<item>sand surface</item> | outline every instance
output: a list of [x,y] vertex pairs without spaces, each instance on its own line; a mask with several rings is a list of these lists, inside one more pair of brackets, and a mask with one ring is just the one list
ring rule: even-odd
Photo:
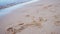
[[[13,11],[2,18],[1,18],[0,22],[1,24],[0,24],[0,32],[1,34],[5,34],[6,32],[7,34],[60,34],[60,0],[39,0],[40,1],[34,2],[35,3],[27,4],[27,5],[24,5],[24,7],[20,8],[19,7],[11,11]],[[21,23],[23,23],[22,25]],[[12,28],[10,28],[11,26]],[[13,29],[13,30],[10,30]],[[10,28],[10,29],[9,28]],[[22,29],[21,29],[22,28]],[[12,32],[11,32],[12,31]]]

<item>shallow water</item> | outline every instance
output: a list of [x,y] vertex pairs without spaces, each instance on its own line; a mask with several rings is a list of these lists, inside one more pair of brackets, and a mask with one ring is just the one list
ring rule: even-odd
[[0,6],[2,6],[12,3],[21,3],[24,2],[22,3],[30,1],[32,0],[0,0]]
[[[0,9],[0,16],[3,16],[11,12],[13,12],[11,11],[19,7],[22,7],[27,4],[37,1],[38,0],[34,0],[30,1],[31,0],[27,0],[25,1],[29,1],[21,4],[20,4],[9,7],[4,9]],[[0,2],[1,2],[1,1],[0,0]]]

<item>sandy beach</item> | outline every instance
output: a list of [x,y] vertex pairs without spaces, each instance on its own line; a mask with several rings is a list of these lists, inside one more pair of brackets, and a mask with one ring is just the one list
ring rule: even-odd
[[[15,8],[15,9],[9,8],[13,10],[8,10],[8,11],[11,11],[9,14],[6,14],[7,15],[0,19],[0,34],[60,34],[60,0],[40,0],[36,2],[33,2],[33,3],[27,4],[23,6],[22,8],[18,6],[18,7]],[[6,29],[8,29],[9,27],[13,27],[11,29],[13,28],[13,31],[11,32],[11,30],[6,31]],[[23,29],[21,29],[21,31],[18,31],[21,27],[23,27]],[[21,24],[21,23],[24,23],[24,24]],[[20,24],[19,27],[18,24]],[[7,10],[6,10],[7,11]],[[21,26],[20,25],[21,25]],[[20,27],[20,28],[19,28]],[[25,29],[24,29],[25,28]],[[15,30],[14,30],[15,29]]]

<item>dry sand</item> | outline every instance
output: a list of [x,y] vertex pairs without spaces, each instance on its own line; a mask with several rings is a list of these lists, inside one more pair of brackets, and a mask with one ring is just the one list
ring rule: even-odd
[[[5,16],[3,19],[0,20],[0,22],[1,24],[0,24],[0,34],[4,34],[7,33],[6,29],[9,27],[13,27],[9,29],[12,29],[13,28],[13,31],[12,32],[10,30],[8,30],[8,34],[10,33],[10,34],[60,34],[60,0],[39,0],[39,1],[30,4],[24,5],[24,7],[21,8],[16,8],[16,9],[12,10],[12,12]],[[23,30],[20,31],[18,31],[21,28],[21,26],[23,27]],[[23,24],[20,24],[20,23],[24,23],[24,25]],[[19,23],[20,25],[18,25]],[[14,29],[16,29],[15,31]],[[24,28],[25,28],[25,29]],[[16,31],[17,30],[17,31]],[[16,32],[15,32],[16,31]]]

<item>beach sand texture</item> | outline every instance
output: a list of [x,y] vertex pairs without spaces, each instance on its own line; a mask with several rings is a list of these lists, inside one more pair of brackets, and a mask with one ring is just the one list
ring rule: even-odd
[[60,0],[39,0],[39,1],[29,4],[28,4],[21,8],[18,8],[14,10],[12,10],[12,12],[7,15],[2,19],[0,21],[1,25],[0,23],[0,34],[60,34]]

